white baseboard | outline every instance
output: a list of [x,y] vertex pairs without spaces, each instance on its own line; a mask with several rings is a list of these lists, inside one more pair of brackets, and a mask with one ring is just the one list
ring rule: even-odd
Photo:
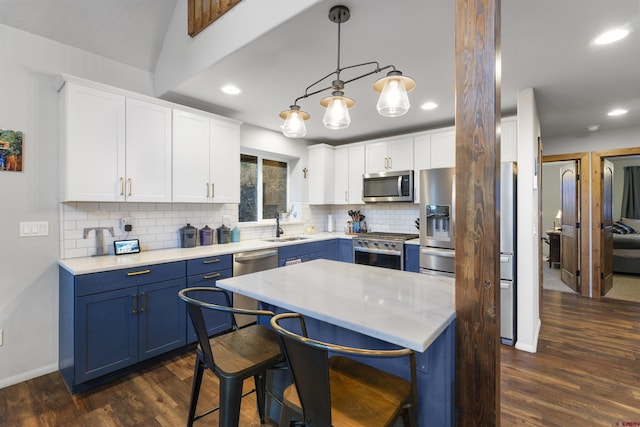
[[58,364],[52,364],[28,371],[12,377],[0,379],[0,389],[34,378],[51,373],[58,370]]

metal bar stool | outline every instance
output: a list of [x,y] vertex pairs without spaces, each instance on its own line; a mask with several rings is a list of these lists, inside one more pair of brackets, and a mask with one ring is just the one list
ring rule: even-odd
[[[262,316],[274,316],[271,311],[233,308],[228,293],[220,288],[206,287],[195,287],[181,290],[178,295],[185,302],[198,338],[198,343],[187,426],[191,427],[194,421],[220,409],[219,423],[221,427],[238,427],[241,399],[255,390],[257,399],[257,406],[261,422],[264,423],[266,390],[266,370],[276,368],[283,360],[277,334],[273,331],[261,325],[251,325],[238,330],[233,314],[244,314]],[[220,379],[219,406],[198,416],[195,415],[204,369],[209,369]],[[204,309],[216,310],[229,313],[232,324],[232,331],[212,338],[208,336],[203,314]],[[255,389],[243,395],[242,390],[244,379],[254,376]],[[218,295],[225,305],[209,303],[195,298],[195,295],[211,301],[212,295]]]
[[[296,313],[284,313],[271,317],[270,324],[280,336],[282,346],[294,383],[286,388],[284,392],[280,426],[300,425],[324,427],[335,426],[364,426],[368,427],[383,426],[392,426],[401,415],[405,426],[417,426],[417,415],[416,360],[414,352],[409,349],[387,350],[376,350],[355,348],[332,344],[308,338],[303,316]],[[411,374],[411,382],[341,355],[329,357],[329,353],[354,356],[377,357],[407,357]],[[281,324],[286,319],[298,319],[301,335],[284,328]]]

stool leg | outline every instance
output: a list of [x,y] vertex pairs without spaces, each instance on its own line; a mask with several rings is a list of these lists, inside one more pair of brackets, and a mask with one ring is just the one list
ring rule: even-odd
[[257,402],[257,406],[261,424],[265,424],[265,413],[266,391],[266,371],[264,371],[254,376],[254,381],[255,385]]
[[205,367],[200,357],[196,357],[196,361],[192,385],[192,389],[189,410],[187,423],[187,427],[192,427],[194,421],[197,404],[204,371]]
[[238,427],[240,410],[242,395],[243,378],[220,378],[220,408],[219,427]]
[[279,427],[290,427],[294,422],[294,416],[296,416],[299,414],[295,410],[285,403],[283,401],[279,423]]

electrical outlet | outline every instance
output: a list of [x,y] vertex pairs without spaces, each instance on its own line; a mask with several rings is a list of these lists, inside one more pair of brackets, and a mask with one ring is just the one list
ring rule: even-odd
[[131,218],[129,217],[124,217],[120,219],[120,229],[125,232],[129,232],[132,231]]

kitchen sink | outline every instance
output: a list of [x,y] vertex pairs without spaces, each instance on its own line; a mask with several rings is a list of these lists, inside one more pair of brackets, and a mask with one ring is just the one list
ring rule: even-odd
[[295,241],[304,240],[308,239],[308,237],[300,236],[292,236],[288,237],[282,237],[266,239],[263,239],[263,241],[272,242],[288,242]]

